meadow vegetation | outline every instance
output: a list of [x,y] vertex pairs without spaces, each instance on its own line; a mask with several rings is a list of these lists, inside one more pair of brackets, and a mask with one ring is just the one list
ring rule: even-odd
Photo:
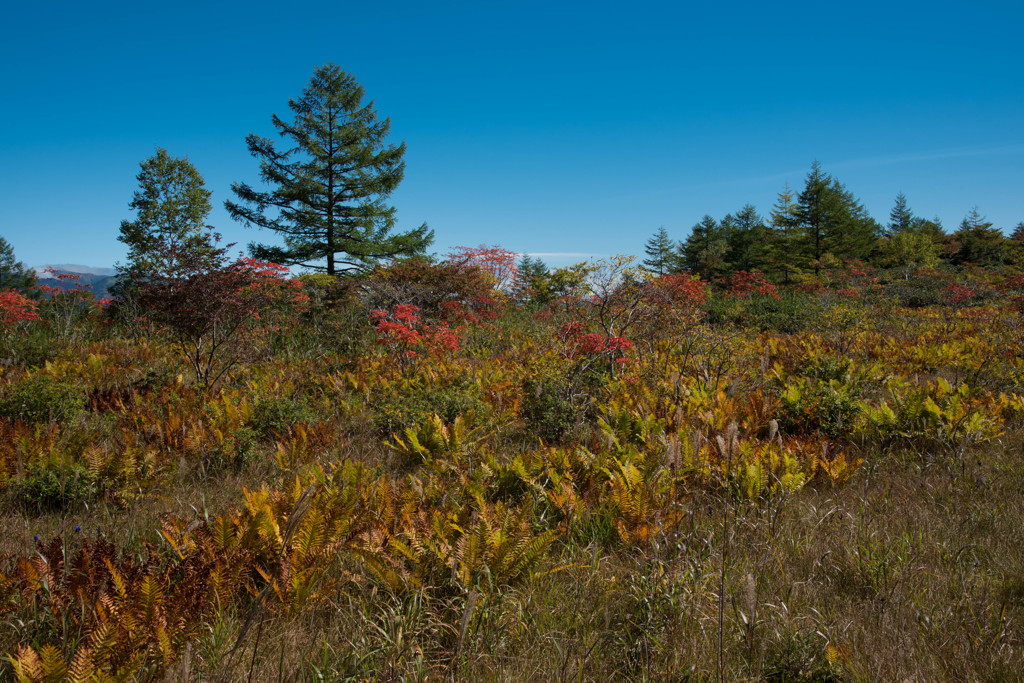
[[0,678],[25,681],[190,680],[1007,680],[1024,671],[1024,459],[1022,455],[1024,344],[1023,279],[978,268],[877,271],[851,262],[827,265],[785,286],[745,271],[707,281],[685,273],[656,274],[618,258],[525,276],[501,248],[459,249],[445,260],[406,259],[345,280],[318,274],[285,279],[281,270],[250,260],[212,264],[184,279],[146,279],[111,303],[70,288],[37,300],[10,291],[0,302],[0,651]]

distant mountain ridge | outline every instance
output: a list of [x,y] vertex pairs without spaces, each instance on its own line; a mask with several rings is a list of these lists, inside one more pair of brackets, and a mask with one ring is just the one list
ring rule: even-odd
[[45,277],[45,271],[49,268],[60,272],[101,276],[112,276],[116,274],[116,269],[107,267],[96,267],[74,264],[45,264],[47,265],[36,266],[32,268],[36,273],[38,277]]
[[80,276],[78,283],[91,291],[96,299],[101,299],[109,296],[109,287],[113,284],[116,274],[116,270],[112,268],[96,267],[74,264],[48,264],[34,267],[38,284],[67,289],[73,287],[74,283],[62,280],[48,276],[48,269],[62,273],[72,273]]

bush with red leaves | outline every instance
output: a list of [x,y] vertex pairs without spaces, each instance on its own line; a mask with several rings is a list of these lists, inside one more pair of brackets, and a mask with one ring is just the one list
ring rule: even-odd
[[288,271],[284,266],[243,258],[232,261],[226,255],[228,247],[216,247],[220,235],[210,234],[204,250],[186,249],[172,242],[160,246],[177,267],[167,273],[136,276],[133,284],[139,304],[146,315],[170,334],[193,371],[197,382],[205,388],[211,387],[254,348],[250,332],[261,319],[261,313],[271,305],[282,291],[289,291],[282,276]]

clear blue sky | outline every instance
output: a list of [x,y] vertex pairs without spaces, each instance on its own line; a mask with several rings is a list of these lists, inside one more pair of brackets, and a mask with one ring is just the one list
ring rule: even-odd
[[159,146],[191,159],[215,194],[211,223],[233,242],[273,241],[274,234],[243,228],[229,219],[222,206],[234,181],[258,182],[257,167],[243,141],[249,131],[272,137],[271,114],[288,115],[287,100],[300,95],[315,66],[332,61],[356,76],[382,115],[392,118],[392,139],[408,143],[406,179],[392,199],[402,227],[431,224],[439,253],[455,245],[499,244],[518,252],[571,255],[543,257],[554,266],[592,254],[641,253],[645,242],[662,224],[679,240],[706,212],[718,218],[750,202],[766,215],[786,181],[798,189],[815,158],[862,200],[875,218],[885,223],[896,194],[904,191],[913,210],[953,228],[974,205],[998,227],[1009,229],[1024,218],[1024,7],[1019,1],[939,2],[780,3],[578,2],[264,2],[88,3],[4,2],[0,11],[0,230],[25,264],[75,263],[107,267],[125,256],[115,236],[135,187],[138,164]]

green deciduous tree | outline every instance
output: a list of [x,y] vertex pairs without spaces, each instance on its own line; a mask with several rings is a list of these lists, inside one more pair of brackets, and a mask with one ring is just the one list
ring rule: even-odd
[[17,261],[12,246],[0,235],[0,290],[14,289],[24,294],[29,294],[34,290],[36,279],[34,271],[25,268],[21,261]]
[[937,247],[929,235],[924,232],[912,230],[907,230],[894,234],[885,241],[881,250],[880,258],[882,265],[899,269],[905,280],[916,270],[936,266],[939,261]]
[[165,149],[158,148],[155,155],[141,162],[138,177],[139,187],[128,206],[138,213],[134,221],[121,221],[119,240],[128,246],[127,263],[119,268],[124,272],[139,273],[166,273],[175,267],[166,245],[175,245],[175,253],[207,249],[205,222],[211,210],[210,197],[212,193],[204,187],[204,179],[186,157],[179,158],[171,157]]
[[379,119],[372,102],[363,105],[364,91],[354,77],[332,64],[318,67],[299,99],[288,101],[294,117],[289,123],[274,115],[271,122],[288,142],[288,149],[278,150],[270,139],[251,134],[246,139],[250,153],[260,161],[260,178],[273,189],[263,192],[239,182],[231,186],[240,201],[225,203],[231,216],[249,226],[271,229],[283,235],[284,247],[250,244],[254,257],[288,265],[299,265],[331,274],[367,270],[383,259],[422,254],[434,236],[425,224],[408,232],[394,233],[396,210],[384,202],[403,180],[405,145],[387,143],[391,119]]

